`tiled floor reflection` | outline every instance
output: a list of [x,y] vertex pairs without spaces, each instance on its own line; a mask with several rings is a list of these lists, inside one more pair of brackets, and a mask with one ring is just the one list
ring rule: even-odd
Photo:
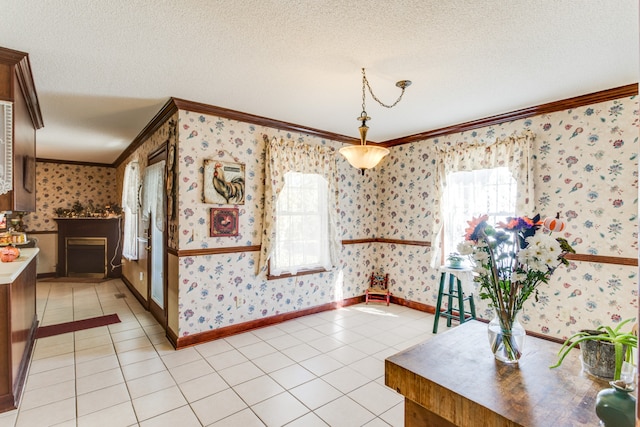
[[379,304],[359,305],[312,315],[177,351],[167,341],[162,330],[149,313],[144,310],[119,279],[98,284],[39,282],[37,288],[37,311],[42,326],[117,312],[121,323],[37,340],[29,375],[19,410],[0,414],[0,427],[81,427],[238,426],[403,426],[403,397],[384,385],[384,358],[432,336],[433,316],[403,307]]

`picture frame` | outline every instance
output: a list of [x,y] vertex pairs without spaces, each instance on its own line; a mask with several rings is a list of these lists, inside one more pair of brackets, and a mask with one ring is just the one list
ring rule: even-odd
[[239,212],[238,208],[211,208],[210,213],[210,237],[231,237],[239,235]]
[[226,162],[216,159],[204,159],[203,184],[203,203],[227,205],[243,205],[245,202],[245,165],[241,163]]

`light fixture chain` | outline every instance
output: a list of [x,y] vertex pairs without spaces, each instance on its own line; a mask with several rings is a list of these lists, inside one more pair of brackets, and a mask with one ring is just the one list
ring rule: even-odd
[[397,99],[392,105],[388,105],[379,100],[374,94],[366,76],[364,67],[362,69],[363,81],[363,90],[362,88],[363,93],[362,97],[363,103],[362,102],[363,111],[365,111],[365,84],[368,89],[373,99],[378,102],[382,106],[388,108],[392,108],[398,104],[402,98],[404,94],[406,86],[401,86],[401,93]]

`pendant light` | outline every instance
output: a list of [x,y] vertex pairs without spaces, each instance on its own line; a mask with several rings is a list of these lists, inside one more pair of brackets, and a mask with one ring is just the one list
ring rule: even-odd
[[360,144],[342,147],[339,151],[353,167],[361,169],[363,174],[365,169],[369,169],[374,167],[389,153],[388,149],[384,147],[366,144],[366,139],[368,128],[366,122],[371,119],[366,112],[366,87],[375,101],[376,101],[382,106],[388,108],[394,107],[402,98],[407,87],[411,85],[411,81],[407,80],[397,81],[396,86],[400,88],[401,92],[398,98],[393,104],[387,105],[381,102],[374,94],[366,77],[365,69],[362,67],[362,111],[357,120],[361,122],[359,129],[360,137]]

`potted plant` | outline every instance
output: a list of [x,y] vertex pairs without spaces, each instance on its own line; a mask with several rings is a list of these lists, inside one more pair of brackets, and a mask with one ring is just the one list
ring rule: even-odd
[[637,348],[637,336],[631,332],[622,332],[621,328],[633,319],[628,319],[621,322],[614,328],[602,325],[595,330],[581,330],[567,339],[563,344],[559,352],[559,360],[550,368],[556,368],[560,365],[571,349],[579,345],[581,351],[583,368],[587,373],[601,378],[619,380],[621,375],[623,362],[635,365],[633,358],[633,350]]
[[449,254],[446,261],[446,266],[450,268],[459,269],[463,267],[463,265],[464,257],[457,253],[458,252],[454,252],[450,254]]

